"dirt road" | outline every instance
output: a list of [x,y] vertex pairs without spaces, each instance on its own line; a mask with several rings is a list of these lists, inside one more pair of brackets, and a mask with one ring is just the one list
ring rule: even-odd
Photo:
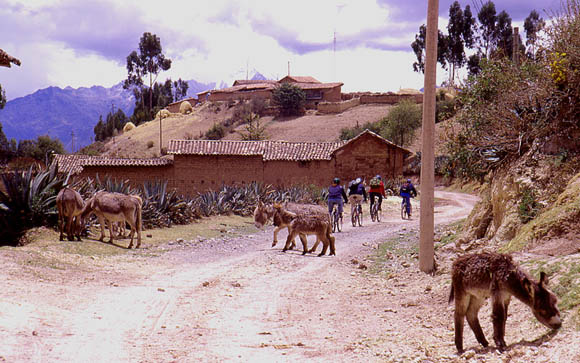
[[[428,276],[418,271],[416,257],[393,255],[381,263],[389,267],[389,275],[370,273],[368,256],[374,255],[378,244],[390,238],[411,234],[418,229],[418,211],[412,221],[402,221],[394,209],[379,223],[371,223],[367,214],[363,228],[345,225],[344,232],[336,233],[337,257],[318,257],[312,254],[304,256],[295,251],[281,253],[281,245],[271,248],[272,227],[256,234],[233,238],[207,240],[202,243],[176,242],[168,252],[158,253],[153,249],[134,251],[120,257],[99,257],[89,259],[100,269],[70,273],[66,271],[28,281],[14,280],[14,269],[21,268],[8,262],[0,275],[4,286],[0,294],[0,361],[17,362],[221,362],[226,361],[257,362],[290,362],[447,361],[458,360],[453,344],[452,309],[447,303],[449,280],[445,267],[448,263],[441,263],[443,274]],[[447,201],[436,208],[436,224],[450,222],[468,215],[476,199],[469,195],[437,192],[437,197]],[[534,339],[544,331],[516,307],[510,320],[521,323],[522,334]],[[474,338],[466,334],[466,348],[477,347]],[[487,350],[484,361],[500,359],[496,353]]]

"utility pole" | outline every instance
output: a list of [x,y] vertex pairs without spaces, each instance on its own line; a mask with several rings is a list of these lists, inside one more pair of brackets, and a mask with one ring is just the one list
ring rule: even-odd
[[512,57],[513,61],[517,68],[518,66],[519,68],[519,28],[514,26],[513,31],[513,44],[512,53],[513,53]]
[[71,130],[71,150],[73,154],[75,152],[74,143],[74,130]]
[[434,235],[434,139],[435,117],[435,99],[437,52],[438,30],[438,18],[439,0],[428,0],[426,51],[426,64],[424,78],[424,86],[422,132],[421,177],[420,218],[420,233],[419,262],[420,270],[426,273],[433,273],[435,269],[434,258],[434,247],[433,243]]
[[159,156],[162,156],[162,112],[159,112],[159,116],[160,132],[159,131],[160,136],[159,147],[160,149]]

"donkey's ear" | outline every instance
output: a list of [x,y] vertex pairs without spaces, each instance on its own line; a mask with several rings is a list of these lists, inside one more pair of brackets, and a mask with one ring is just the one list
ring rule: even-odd
[[526,277],[525,276],[522,282],[524,288],[532,298],[533,299],[535,292],[534,287],[531,281]]
[[545,272],[542,271],[540,274],[540,279],[539,284],[543,287],[547,286],[549,282],[548,278]]

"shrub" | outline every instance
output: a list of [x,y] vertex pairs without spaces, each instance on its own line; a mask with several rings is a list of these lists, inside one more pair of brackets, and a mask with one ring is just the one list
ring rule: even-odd
[[422,115],[422,111],[421,107],[411,100],[403,100],[397,104],[381,122],[381,129],[380,134],[387,139],[392,141],[401,146],[407,145],[413,140],[415,131],[419,127],[421,126]]
[[298,86],[288,83],[284,83],[273,90],[272,97],[273,102],[280,108],[280,112],[282,116],[296,116],[304,113],[304,103],[306,99],[306,96],[303,90]]
[[205,139],[212,140],[218,140],[222,139],[225,135],[226,134],[225,129],[222,125],[218,123],[214,123],[214,124],[204,135]]

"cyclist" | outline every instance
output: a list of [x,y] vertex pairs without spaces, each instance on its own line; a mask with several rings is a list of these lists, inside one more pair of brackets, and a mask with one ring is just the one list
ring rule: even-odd
[[352,181],[349,185],[349,196],[348,198],[351,203],[351,215],[353,215],[356,207],[363,201],[366,203],[367,195],[364,183],[361,178],[357,178],[357,179]]
[[375,177],[371,179],[370,184],[369,197],[370,195],[370,209],[372,210],[373,206],[375,202],[375,197],[378,197],[378,202],[379,208],[378,206],[379,211],[382,210],[382,203],[383,197],[386,197],[385,192],[384,184],[380,175],[376,175]]
[[329,214],[332,215],[333,206],[338,204],[338,210],[342,219],[343,207],[343,199],[346,204],[348,201],[344,188],[340,184],[340,178],[334,178],[332,184],[328,189],[329,194],[328,195],[328,202]]
[[407,179],[400,188],[400,189],[399,193],[402,198],[402,203],[406,202],[407,204],[407,211],[410,219],[411,215],[410,200],[411,197],[415,197],[417,196],[417,192],[411,181],[411,179]]

